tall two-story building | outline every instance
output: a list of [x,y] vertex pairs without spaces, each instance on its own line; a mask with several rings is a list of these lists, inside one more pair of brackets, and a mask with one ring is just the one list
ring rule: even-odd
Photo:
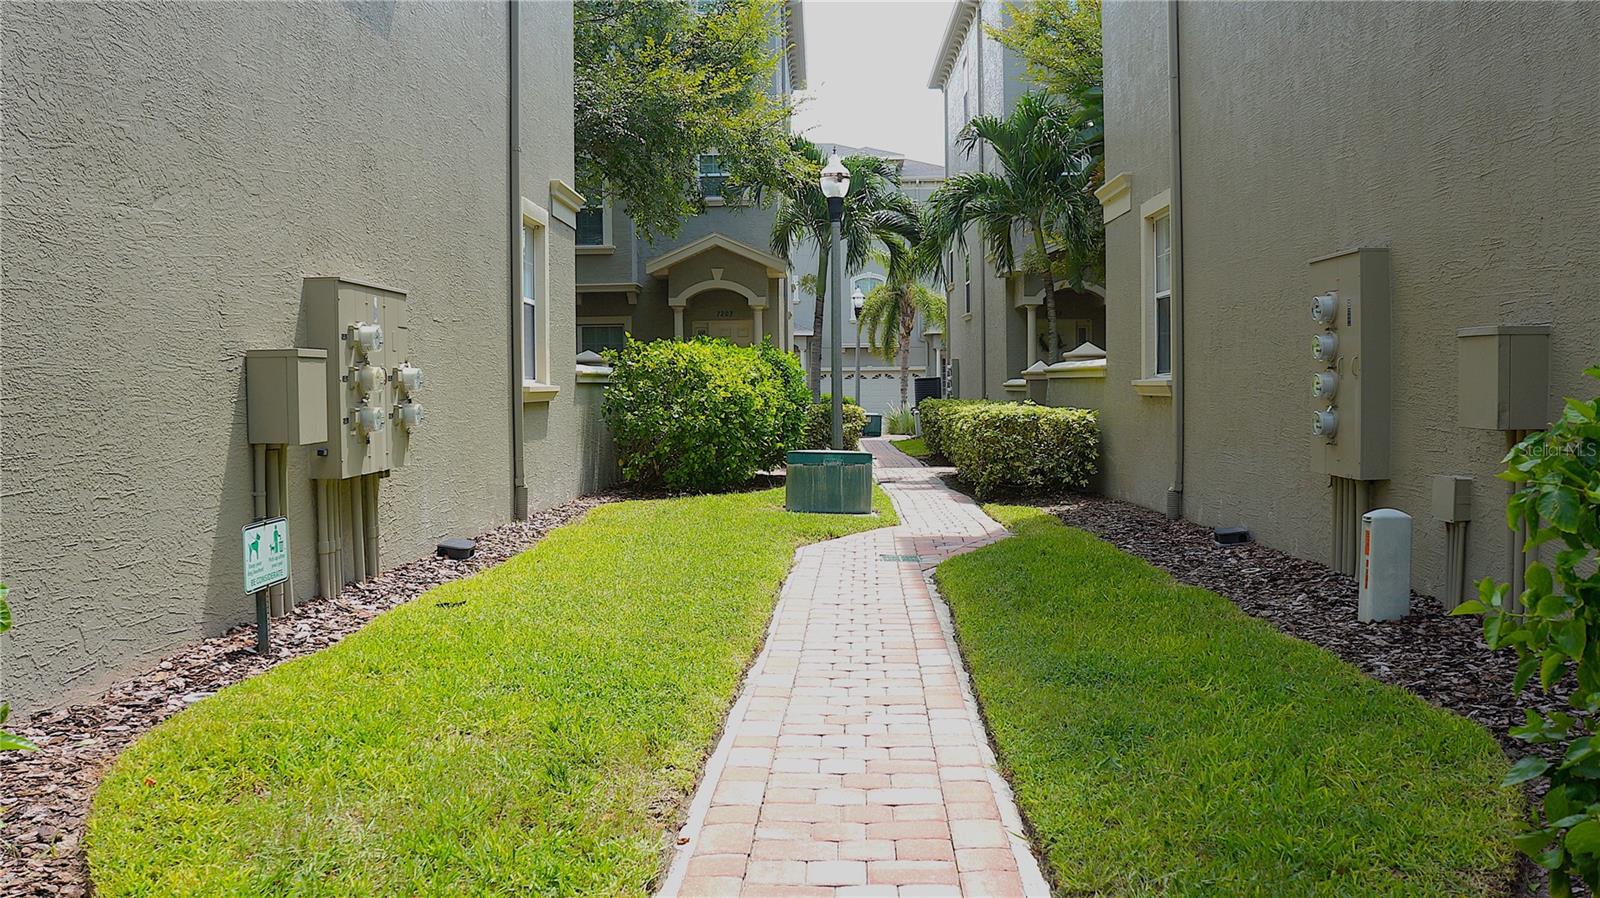
[[[777,346],[792,346],[792,325],[789,311],[792,286],[788,262],[771,253],[770,236],[774,213],[771,206],[756,206],[724,189],[727,175],[714,152],[699,157],[700,187],[706,210],[686,220],[677,236],[646,241],[625,212],[602,198],[580,212],[577,235],[577,314],[574,344],[580,350],[596,351],[621,345],[626,333],[643,340],[710,336],[748,345],[769,337]],[[774,31],[774,51],[783,54],[770,87],[776,96],[787,96],[805,85],[804,30],[800,3],[785,3],[782,26]]]
[[[598,387],[579,382],[573,244],[581,199],[573,190],[572,14],[568,3],[321,3],[317,4],[8,4],[0,21],[7,56],[0,83],[3,170],[0,417],[0,578],[10,586],[17,628],[0,640],[0,698],[24,710],[86,694],[182,645],[252,619],[254,602],[244,591],[242,525],[263,514],[286,516],[291,581],[274,596],[274,611],[381,567],[430,553],[440,537],[469,536],[597,487],[610,471],[597,440]],[[282,401],[272,410],[252,400],[261,391]]]
[[[1057,363],[1047,344],[1048,317],[1045,311],[1045,285],[1042,275],[1000,270],[986,256],[975,224],[946,256],[949,317],[945,337],[948,358],[947,385],[949,395],[964,398],[1022,398],[1027,389],[1023,374],[1032,365]],[[1038,88],[1027,79],[1024,61],[985,30],[1004,26],[1008,20],[1007,0],[958,0],[951,12],[929,79],[928,88],[942,91],[944,101],[945,167],[950,177],[970,171],[1003,172],[1003,167],[981,143],[969,155],[958,146],[959,135],[974,116],[1008,116],[1021,96]],[[1106,325],[1104,297],[1097,287],[1079,294],[1063,282],[1056,285],[1058,338],[1064,350],[1095,350],[1104,345]],[[1019,231],[1014,237],[1019,264],[1031,238]]]

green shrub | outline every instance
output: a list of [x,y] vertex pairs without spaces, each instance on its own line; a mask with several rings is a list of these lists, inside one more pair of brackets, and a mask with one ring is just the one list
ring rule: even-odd
[[914,434],[916,423],[913,410],[906,406],[896,406],[891,408],[885,418],[886,433],[898,435],[907,435]]
[[616,442],[625,480],[677,490],[702,491],[726,489],[746,484],[758,471],[781,465],[786,450],[800,442],[805,424],[808,396],[804,374],[797,361],[765,341],[757,347],[738,347],[724,341],[699,338],[692,341],[630,341],[612,357],[613,378],[604,395],[602,414]]
[[[831,397],[824,393],[823,400],[810,404],[807,413],[804,435],[800,448],[809,449],[831,449]],[[843,405],[843,424],[845,448],[858,451],[861,437],[866,427],[867,417],[865,410],[847,398]]]
[[[36,746],[27,740],[12,734],[0,730],[0,751],[13,750],[35,750]],[[0,583],[0,633],[4,633],[12,627],[11,611],[6,601],[9,589],[5,584]],[[4,724],[9,715],[9,705],[0,703],[0,724]]]
[[923,440],[931,454],[945,455],[942,443],[944,425],[950,414],[959,409],[975,405],[986,404],[988,400],[956,399],[925,399],[917,405],[916,410],[921,422]]
[[[1507,523],[1527,531],[1527,548],[1554,543],[1544,554],[1554,565],[1532,560],[1526,570],[1524,592],[1512,597],[1509,586],[1486,578],[1479,584],[1479,599],[1460,604],[1454,614],[1482,613],[1486,642],[1491,649],[1513,648],[1519,661],[1512,689],[1519,694],[1536,678],[1543,691],[1573,675],[1569,712],[1525,709],[1525,724],[1509,730],[1514,737],[1530,744],[1559,747],[1562,760],[1555,765],[1536,754],[1521,758],[1504,781],[1509,786],[1545,777],[1549,786],[1531,829],[1515,837],[1517,846],[1550,872],[1550,894],[1556,898],[1572,895],[1574,881],[1582,881],[1592,891],[1600,887],[1600,711],[1600,571],[1595,568],[1600,552],[1600,399],[1567,399],[1562,417],[1544,431],[1534,433],[1515,446],[1505,459],[1509,469],[1498,476],[1517,485],[1507,509]],[[1600,366],[1585,372],[1600,379]]]
[[943,454],[954,464],[960,477],[972,485],[978,497],[990,496],[1000,487],[1036,489],[1085,488],[1097,468],[1099,444],[1097,414],[1092,410],[1044,407],[1028,403],[985,403],[961,408],[953,415],[945,413],[941,425]]

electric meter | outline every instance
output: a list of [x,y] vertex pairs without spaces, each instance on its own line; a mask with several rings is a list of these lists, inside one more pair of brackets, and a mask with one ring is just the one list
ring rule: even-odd
[[381,388],[385,380],[384,371],[376,366],[369,364],[359,366],[353,369],[352,378],[355,388],[363,397],[369,396]]
[[1337,335],[1331,332],[1325,332],[1313,336],[1312,350],[1314,359],[1325,362],[1331,362],[1337,357],[1338,341]]
[[1337,411],[1332,407],[1314,413],[1313,434],[1329,440],[1333,439],[1337,433],[1338,421]]
[[386,417],[382,409],[370,406],[364,406],[356,410],[354,417],[357,431],[362,434],[370,434],[379,432],[384,429]]
[[1332,399],[1337,392],[1338,382],[1338,377],[1337,373],[1330,371],[1314,373],[1312,392],[1313,398],[1326,399]]
[[1312,300],[1312,317],[1317,323],[1328,324],[1333,322],[1337,313],[1338,303],[1338,295],[1336,291],[1315,296]]
[[403,362],[399,367],[395,369],[394,379],[407,394],[415,394],[421,390],[423,382],[423,373],[421,369]]
[[422,404],[413,400],[407,400],[396,406],[393,416],[398,426],[408,431],[415,429],[423,420],[423,408]]
[[364,354],[370,354],[382,348],[383,344],[383,331],[381,325],[373,323],[362,322],[351,326],[349,337],[350,342],[354,343]]

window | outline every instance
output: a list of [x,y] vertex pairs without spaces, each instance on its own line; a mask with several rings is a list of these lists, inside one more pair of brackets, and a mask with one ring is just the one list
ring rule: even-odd
[[601,246],[606,244],[605,235],[605,210],[603,205],[587,205],[576,214],[576,246]]
[[966,314],[971,314],[972,308],[971,275],[970,254],[964,252],[964,273],[965,305],[964,309]]
[[608,349],[621,349],[625,343],[626,327],[622,324],[579,324],[579,351],[600,353]]
[[1140,296],[1141,312],[1141,355],[1140,378],[1133,382],[1136,391],[1145,396],[1170,396],[1173,373],[1172,344],[1173,315],[1172,266],[1173,235],[1170,191],[1163,191],[1140,205],[1142,231]]
[[538,267],[535,252],[539,241],[536,227],[525,221],[523,227],[522,250],[522,298],[523,380],[537,380],[537,350],[539,339],[537,323],[537,273]]
[[557,388],[550,384],[548,325],[549,309],[548,230],[549,212],[524,197],[521,201],[522,220],[519,263],[520,295],[520,373],[523,383],[524,402],[550,401],[557,393]]
[[1153,373],[1158,376],[1171,376],[1171,215],[1164,212],[1153,221],[1153,278],[1155,361]]
[[718,199],[726,199],[724,195],[728,178],[728,173],[718,153],[703,153],[698,158],[698,173],[700,190],[703,197],[709,200]]

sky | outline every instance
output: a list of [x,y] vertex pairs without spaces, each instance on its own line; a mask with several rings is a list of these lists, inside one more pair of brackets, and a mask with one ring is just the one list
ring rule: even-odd
[[797,94],[802,100],[793,125],[812,139],[898,151],[908,158],[943,165],[943,113],[939,93],[926,87],[954,0],[803,0],[808,89]]

